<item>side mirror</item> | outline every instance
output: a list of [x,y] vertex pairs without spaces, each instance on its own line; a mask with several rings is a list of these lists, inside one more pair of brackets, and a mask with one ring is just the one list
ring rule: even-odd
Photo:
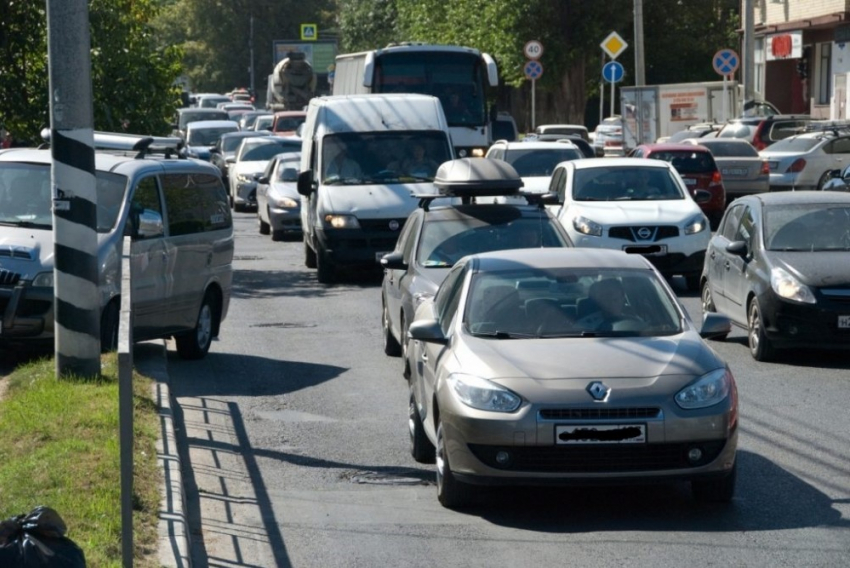
[[699,204],[706,203],[710,201],[712,197],[711,193],[706,190],[700,190],[695,191],[694,198],[695,202]]
[[210,149],[210,153],[213,154],[221,154],[221,150],[216,147],[211,147]]
[[731,321],[728,317],[717,313],[708,312],[703,315],[703,323],[699,333],[701,337],[707,339],[722,338],[729,334],[732,326]]
[[748,253],[748,249],[746,241],[735,241],[730,243],[726,247],[726,251],[737,256],[742,257],[746,257]]
[[129,236],[133,239],[145,239],[159,237],[164,235],[164,229],[162,216],[159,212],[148,209],[141,209],[141,207],[133,206],[125,228],[124,234]]
[[268,176],[264,176],[260,175],[262,176],[258,178],[257,179],[258,184],[262,184],[267,185],[271,182]]
[[397,270],[407,270],[407,264],[403,259],[403,253],[399,252],[394,252],[384,255],[380,260],[380,264],[384,269]]
[[228,164],[232,164],[236,162],[236,160],[235,156],[229,156],[225,158],[225,162]]
[[413,321],[408,330],[409,338],[420,341],[445,345],[449,342],[443,333],[439,323],[435,320],[428,319],[428,320]]
[[491,123],[495,123],[497,121],[498,117],[498,110],[497,106],[494,104],[490,106],[489,111],[489,120]]
[[313,190],[313,170],[307,170],[300,173],[298,177],[297,184],[297,189],[298,193],[306,197],[309,197]]

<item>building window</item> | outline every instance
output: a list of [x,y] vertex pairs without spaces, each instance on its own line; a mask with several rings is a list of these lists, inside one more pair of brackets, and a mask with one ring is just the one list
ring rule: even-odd
[[763,98],[765,94],[764,87],[765,62],[764,41],[764,37],[754,38],[754,68],[753,72],[754,78],[754,82],[753,86],[754,92],[761,94]]
[[818,57],[817,82],[817,92],[816,96],[817,104],[822,105],[830,104],[832,78],[831,67],[831,43],[822,43],[817,45]]

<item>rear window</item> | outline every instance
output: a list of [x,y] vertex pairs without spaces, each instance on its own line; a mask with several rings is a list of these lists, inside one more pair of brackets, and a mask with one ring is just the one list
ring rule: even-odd
[[823,140],[807,137],[790,137],[779,141],[770,146],[770,152],[807,152],[813,148]]
[[565,148],[519,150],[511,150],[505,153],[505,160],[513,166],[521,177],[535,177],[550,176],[558,162],[580,159],[584,156],[575,148],[564,147]]
[[274,131],[294,131],[305,121],[305,117],[278,117],[275,122]]
[[754,147],[748,143],[718,142],[715,143],[705,144],[713,156],[718,157],[758,157],[758,153]]
[[670,163],[681,174],[692,174],[711,173],[717,169],[716,165],[712,157],[709,153],[702,151],[663,151],[651,153],[648,158],[662,160]]
[[733,138],[744,139],[750,141],[755,134],[756,129],[756,125],[739,122],[740,123],[730,123],[723,127],[717,136],[717,138]]
[[513,122],[505,120],[498,120],[492,123],[493,135],[493,140],[500,140],[515,141],[517,138],[517,132]]
[[769,133],[767,137],[770,141],[775,141],[782,140],[800,133],[805,130],[806,122],[802,121],[777,121],[770,124]]

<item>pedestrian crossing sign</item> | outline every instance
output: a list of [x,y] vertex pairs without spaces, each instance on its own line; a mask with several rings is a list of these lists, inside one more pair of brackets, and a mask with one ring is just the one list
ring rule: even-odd
[[308,24],[300,24],[301,36],[301,40],[317,40],[318,36],[318,32],[317,25],[312,23]]

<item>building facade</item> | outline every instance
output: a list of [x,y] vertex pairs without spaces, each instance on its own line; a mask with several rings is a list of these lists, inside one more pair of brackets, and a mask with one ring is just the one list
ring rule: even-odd
[[[752,0],[754,4],[754,67],[755,91],[761,93],[783,113],[810,114],[823,119],[844,120],[850,118],[850,6],[850,0]],[[746,1],[742,0],[742,14]]]

